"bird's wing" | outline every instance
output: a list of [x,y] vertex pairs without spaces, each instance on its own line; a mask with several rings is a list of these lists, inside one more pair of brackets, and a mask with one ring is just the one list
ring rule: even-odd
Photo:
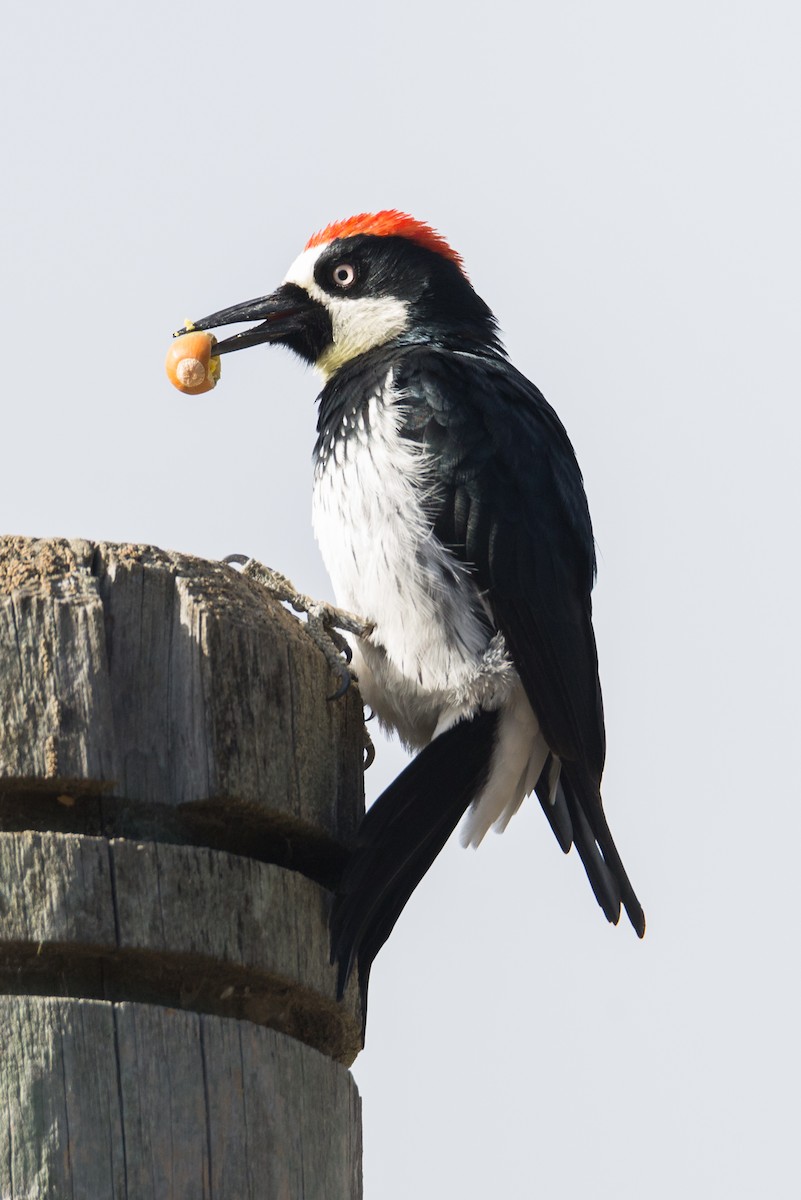
[[581,476],[571,444],[559,420],[536,388],[504,361],[429,350],[406,356],[397,384],[399,395],[409,403],[405,432],[428,447],[437,485],[431,513],[436,535],[473,573],[502,631],[552,751],[564,761],[579,761],[599,784],[604,762],[604,724],[589,599],[594,575],[593,535]]
[[405,354],[394,381],[406,410],[404,433],[427,447],[436,480],[430,513],[436,535],[472,572],[504,637],[549,747],[562,763],[562,788],[571,819],[573,836],[601,905],[612,920],[621,897],[634,927],[642,935],[645,920],[611,837],[601,803],[600,784],[605,754],[604,722],[590,599],[595,570],[594,540],[582,478],[571,443],[559,419],[536,387],[504,360],[420,347]]

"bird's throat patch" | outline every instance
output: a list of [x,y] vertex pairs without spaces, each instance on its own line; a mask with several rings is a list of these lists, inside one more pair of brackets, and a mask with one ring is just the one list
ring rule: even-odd
[[315,364],[326,379],[330,378],[335,372],[352,359],[386,343],[406,330],[409,323],[409,312],[407,302],[393,297],[366,297],[355,299],[338,298],[327,296],[324,301],[329,311],[333,333],[333,342],[322,354]]

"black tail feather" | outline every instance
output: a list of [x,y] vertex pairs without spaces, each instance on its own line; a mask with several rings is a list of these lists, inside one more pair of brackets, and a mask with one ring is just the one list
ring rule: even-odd
[[560,846],[564,853],[568,853],[573,843],[573,828],[569,811],[561,784],[557,788],[553,803],[551,801],[549,775],[554,758],[549,753],[535,788],[538,799]]
[[566,779],[563,784],[560,780],[560,787],[564,786],[564,793],[573,826],[574,844],[583,864],[590,884],[598,902],[608,920],[615,925],[619,921],[621,895],[617,881],[605,862],[583,809],[577,800],[569,783]]
[[366,988],[372,961],[389,936],[406,903],[444,845],[459,820],[486,781],[495,742],[498,712],[481,712],[471,721],[463,721],[433,740],[371,806],[362,823],[353,854],[346,867],[331,912],[331,959],[338,964],[338,997],[343,994],[354,965],[358,965],[364,1012],[366,1008]]
[[607,824],[597,787],[590,782],[577,781],[571,768],[563,763],[559,786],[563,791],[572,823],[575,844],[598,902],[610,922],[616,925],[619,918],[621,901],[636,933],[642,938],[645,932],[645,916],[627,875]]
[[596,835],[596,839],[601,848],[606,863],[614,874],[619,884],[622,902],[631,923],[639,938],[644,937],[646,926],[645,915],[626,873],[608,826]]

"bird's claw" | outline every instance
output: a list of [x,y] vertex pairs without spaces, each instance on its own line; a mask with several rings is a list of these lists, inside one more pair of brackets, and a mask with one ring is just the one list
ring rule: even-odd
[[[306,629],[339,681],[338,687],[328,700],[335,701],[343,697],[357,677],[349,665],[352,660],[352,649],[340,630],[362,637],[368,637],[374,625],[351,613],[324,602],[315,601],[298,591],[290,580],[281,573],[266,566],[254,559],[241,554],[232,554],[222,559],[224,563],[241,567],[241,573],[259,581],[276,600],[287,603],[298,613],[306,613]],[[372,764],[376,753],[371,740],[365,729],[365,770]]]
[[363,748],[364,752],[363,767],[365,771],[372,765],[376,757],[376,753],[374,745],[370,735],[365,725],[363,732],[364,744]]

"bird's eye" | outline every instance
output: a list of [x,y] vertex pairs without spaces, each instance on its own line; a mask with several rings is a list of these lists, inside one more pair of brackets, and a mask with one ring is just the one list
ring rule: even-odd
[[349,289],[356,281],[356,269],[351,263],[345,262],[340,262],[333,267],[332,274],[333,283],[340,289],[345,290]]

